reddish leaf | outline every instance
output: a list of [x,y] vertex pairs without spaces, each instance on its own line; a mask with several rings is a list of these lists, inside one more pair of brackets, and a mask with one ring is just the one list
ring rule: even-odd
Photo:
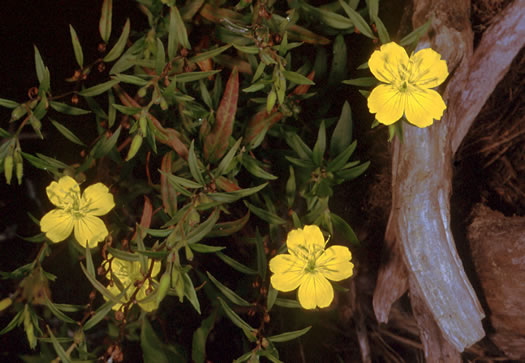
[[[173,215],[177,209],[177,205],[176,192],[168,181],[166,174],[161,173],[160,180],[161,189],[161,193],[164,210],[168,215]],[[172,165],[171,151],[162,158],[161,166],[161,170],[165,173],[171,174],[171,163]]]
[[249,122],[245,132],[244,139],[244,143],[248,144],[260,133],[274,125],[277,122],[283,118],[283,114],[280,112],[273,112],[269,115],[266,110],[262,110],[255,114]]
[[236,191],[241,189],[236,183],[230,180],[223,176],[220,177],[215,180],[215,182],[218,188],[227,192],[231,192]]
[[238,95],[239,91],[239,80],[237,68],[234,68],[226,85],[225,90],[216,114],[216,119],[211,132],[206,136],[204,146],[204,155],[207,160],[211,162],[215,162],[221,158],[225,153],[228,145],[229,138],[232,134],[233,124],[237,108]]
[[152,211],[152,206],[151,202],[147,196],[144,196],[144,204],[143,213],[141,218],[140,225],[145,228],[149,228],[151,224],[153,209]]

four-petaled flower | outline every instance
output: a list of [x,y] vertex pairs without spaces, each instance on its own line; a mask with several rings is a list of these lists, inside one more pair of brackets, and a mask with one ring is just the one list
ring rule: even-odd
[[380,50],[374,51],[368,62],[370,70],[376,78],[386,84],[381,84],[374,88],[368,98],[368,105],[370,112],[376,114],[376,119],[381,123],[389,125],[397,121],[404,115],[409,122],[421,128],[427,127],[433,123],[433,119],[439,120],[447,107],[439,93],[431,89],[441,84],[449,76],[446,62],[442,60],[440,54],[429,48],[420,50],[409,57],[404,48],[393,42],[381,46]]
[[296,229],[289,232],[286,242],[289,254],[281,254],[272,258],[269,264],[270,270],[274,273],[271,278],[271,283],[275,289],[285,292],[291,291],[299,287],[298,300],[302,307],[306,309],[323,308],[330,305],[334,296],[333,287],[327,279],[334,281],[339,281],[352,276],[354,266],[351,262],[351,253],[346,246],[332,246],[325,250],[325,238],[317,225],[307,225],[302,229]]
[[[160,272],[161,264],[159,261],[154,261],[152,267],[152,260],[148,260],[148,272],[141,271],[141,263],[138,261],[128,261],[117,258],[108,253],[108,257],[106,261],[110,261],[111,268],[106,274],[106,278],[114,282],[106,287],[113,295],[117,296],[122,293],[112,277],[116,277],[124,289],[127,288],[125,295],[121,300],[122,303],[118,303],[112,306],[112,310],[119,310],[123,304],[128,303],[130,299],[134,294],[134,299],[143,310],[148,312],[155,310],[158,306],[155,298],[145,300],[151,292],[153,283],[158,284],[153,278]],[[148,275],[149,269],[152,272]]]
[[74,229],[75,238],[82,247],[88,246],[92,248],[107,237],[108,231],[103,221],[98,217],[106,214],[115,206],[113,196],[109,191],[107,187],[101,183],[97,183],[86,188],[83,194],[81,194],[79,185],[72,177],[66,176],[62,176],[58,182],[53,181],[46,189],[49,200],[58,208],[52,210],[43,216],[40,222],[41,229],[52,242],[59,242],[67,239]]

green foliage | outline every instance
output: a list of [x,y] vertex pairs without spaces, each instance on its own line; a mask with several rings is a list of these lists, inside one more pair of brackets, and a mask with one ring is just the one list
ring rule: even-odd
[[[133,28],[129,18],[119,34],[112,33],[112,18],[119,15],[119,2],[102,0],[98,34],[109,51],[99,59],[92,58],[90,50],[82,47],[74,27],[69,28],[76,64],[72,64],[71,90],[52,90],[49,71],[36,45],[34,59],[39,87],[31,99],[15,101],[0,97],[0,106],[11,109],[10,130],[0,129],[0,169],[9,185],[16,175],[19,185],[23,179],[23,161],[57,179],[65,174],[94,183],[100,175],[115,196],[116,207],[105,219],[111,236],[97,248],[83,250],[70,239],[75,262],[63,268],[76,269],[93,289],[84,293],[85,305],[58,304],[48,295],[40,302],[45,310],[33,308],[36,299],[26,290],[21,302],[10,308],[14,316],[1,335],[23,324],[30,347],[50,345],[61,361],[92,361],[99,355],[116,358],[125,341],[139,341],[145,362],[197,361],[206,362],[208,338],[226,319],[238,328],[236,338],[246,349],[236,361],[259,361],[260,357],[279,363],[279,343],[299,338],[316,327],[292,326],[284,331],[269,316],[276,311],[300,307],[295,299],[281,298],[271,286],[268,261],[277,250],[282,252],[287,231],[314,223],[358,246],[359,242],[348,221],[334,213],[331,200],[337,195],[338,186],[362,175],[370,164],[351,158],[359,144],[353,138],[353,123],[350,102],[331,96],[345,87],[340,83],[349,75],[346,38],[388,41],[389,35],[378,16],[378,1],[369,0],[358,9],[358,1],[339,1],[319,8],[304,1],[289,1],[290,10],[275,2],[240,2],[136,0],[149,23],[145,29]],[[67,154],[23,152],[22,131],[34,133],[45,141],[49,133],[58,132],[62,140],[81,150],[73,163]],[[0,277],[7,279],[25,279],[32,275],[55,247],[41,234],[26,239],[42,250],[34,261]],[[140,262],[144,280],[137,284],[125,285],[113,268],[107,254],[124,261]],[[199,324],[178,327],[174,338],[155,328],[164,313],[176,314],[181,309]],[[155,301],[159,307],[153,313],[142,311],[136,301],[139,285],[150,280],[151,290],[142,302]],[[358,77],[343,83],[366,87],[373,85],[370,78]],[[77,324],[83,338],[72,342],[66,330]],[[162,267],[156,281],[150,266],[154,260]],[[423,28],[403,40],[409,43],[422,34]],[[177,344],[190,336],[191,347]],[[42,287],[50,277],[42,271]],[[60,289],[63,281],[57,280],[52,287]],[[112,345],[94,352],[101,343]],[[102,74],[94,78],[97,67]],[[120,294],[109,291],[116,286]]]

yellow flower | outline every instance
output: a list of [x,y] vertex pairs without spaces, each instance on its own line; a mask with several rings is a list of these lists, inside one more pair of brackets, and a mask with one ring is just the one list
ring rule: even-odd
[[106,214],[115,206],[113,197],[106,186],[101,183],[97,183],[90,186],[81,194],[79,185],[74,179],[68,176],[62,176],[58,182],[53,181],[46,189],[49,200],[58,208],[52,210],[43,216],[40,222],[41,229],[52,242],[59,242],[67,239],[74,229],[75,239],[85,248],[87,244],[91,249],[107,237],[108,231],[103,221],[98,217]]
[[288,254],[277,255],[271,259],[269,265],[272,272],[271,283],[275,289],[285,292],[291,291],[299,287],[298,300],[302,307],[306,309],[323,308],[330,305],[334,296],[333,286],[326,280],[339,281],[352,276],[354,266],[351,262],[351,253],[346,246],[332,246],[325,250],[325,241],[322,233],[317,225],[308,225],[301,229],[296,229],[289,232],[287,238]]
[[409,122],[421,128],[431,125],[434,119],[439,120],[447,107],[439,93],[431,89],[441,84],[449,76],[446,62],[441,59],[441,55],[430,48],[422,49],[409,57],[404,49],[396,43],[391,42],[381,46],[380,50],[374,51],[368,62],[370,70],[377,79],[385,83],[374,88],[368,98],[368,105],[370,112],[376,114],[376,119],[381,123],[389,125],[397,121],[404,115]]
[[[122,304],[117,303],[111,308],[114,310],[119,310],[123,304],[127,303],[132,295],[136,292],[135,300],[142,309],[148,312],[155,310],[158,306],[157,305],[156,299],[143,300],[147,298],[153,288],[152,280],[156,285],[158,282],[152,278],[160,273],[161,263],[158,261],[153,262],[153,267],[151,267],[152,261],[148,260],[148,272],[151,268],[151,274],[148,279],[144,277],[146,276],[141,270],[141,265],[139,261],[128,261],[117,258],[108,253],[108,261],[111,261],[111,271],[107,271],[106,278],[112,280],[112,273],[121,282],[124,288],[128,287],[124,297],[121,299]],[[115,296],[119,295],[121,291],[115,282],[106,287]]]

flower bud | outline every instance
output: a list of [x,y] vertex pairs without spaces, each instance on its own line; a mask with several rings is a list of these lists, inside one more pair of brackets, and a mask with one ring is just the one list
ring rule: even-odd
[[128,161],[134,157],[140,148],[143,140],[143,136],[138,133],[133,137],[131,144],[126,160],[127,161]]
[[6,183],[9,184],[10,184],[12,176],[13,166],[13,156],[9,154],[9,155],[6,156],[4,160],[4,174],[6,179]]

